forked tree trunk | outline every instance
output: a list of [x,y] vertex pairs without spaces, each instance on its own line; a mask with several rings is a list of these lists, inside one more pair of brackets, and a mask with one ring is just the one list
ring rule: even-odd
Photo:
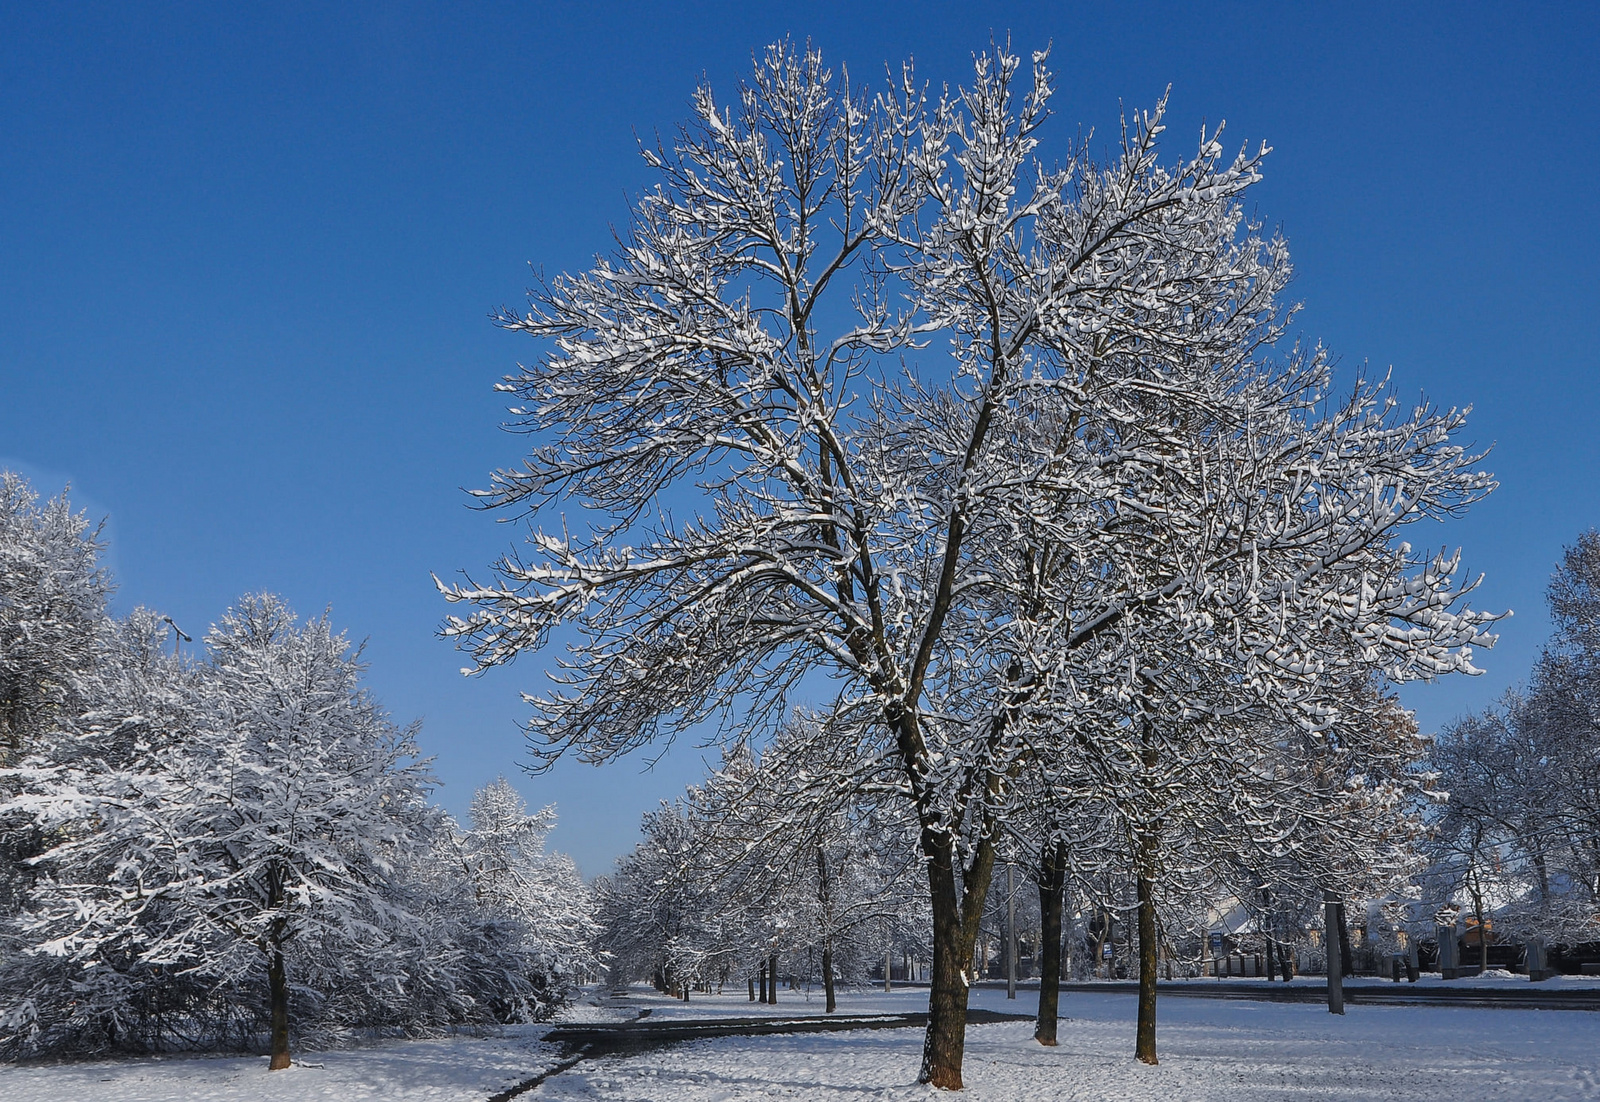
[[1153,881],[1149,873],[1141,872],[1138,878],[1137,889],[1138,906],[1137,923],[1139,947],[1139,989],[1135,1056],[1142,1062],[1153,1065],[1158,1063],[1156,1048],[1156,1027],[1158,944],[1153,893]]
[[1038,885],[1041,916],[1041,962],[1039,1000],[1034,1040],[1045,1046],[1057,1046],[1057,1038],[1061,960],[1063,906],[1065,879],[1065,842],[1043,847]]
[[1338,929],[1341,923],[1340,905],[1330,890],[1325,895],[1325,938],[1327,965],[1327,997],[1329,1013],[1344,1015],[1344,1006]]
[[283,956],[281,950],[275,949],[270,955],[268,969],[270,1006],[271,1052],[269,1071],[290,1068],[291,1060],[289,1044],[288,993]]

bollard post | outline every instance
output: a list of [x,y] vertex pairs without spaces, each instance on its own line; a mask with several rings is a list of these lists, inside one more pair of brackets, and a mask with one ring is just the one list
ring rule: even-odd
[[1455,927],[1453,923],[1447,926],[1441,923],[1435,928],[1439,946],[1439,962],[1442,978],[1449,980],[1457,978],[1459,966],[1459,949]]
[[1533,937],[1526,946],[1527,968],[1530,982],[1541,982],[1551,977],[1555,972],[1547,966],[1545,945],[1542,937]]

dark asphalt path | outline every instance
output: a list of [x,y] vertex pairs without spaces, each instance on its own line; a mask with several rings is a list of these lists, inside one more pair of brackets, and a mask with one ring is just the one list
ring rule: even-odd
[[[815,1016],[785,1018],[761,1017],[698,1019],[640,1019],[618,1023],[589,1023],[560,1026],[545,1034],[543,1040],[573,1049],[584,1049],[591,1055],[614,1052],[633,1052],[662,1045],[715,1037],[925,1027],[929,1018],[926,1011],[889,1014]],[[974,1008],[968,1011],[968,1024],[1034,1020],[1032,1013],[1006,1013]]]

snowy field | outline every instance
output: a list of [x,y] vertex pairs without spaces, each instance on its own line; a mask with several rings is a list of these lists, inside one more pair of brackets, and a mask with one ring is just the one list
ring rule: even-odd
[[[1343,1020],[1314,1005],[1169,998],[1160,1007],[1161,1066],[1147,1067],[1132,1060],[1134,998],[1125,994],[1091,993],[1064,997],[1060,1048],[1047,1051],[1031,1041],[1031,1023],[976,1026],[969,1031],[964,1098],[987,1102],[1074,1099],[1114,1102],[1251,1102],[1268,1099],[1600,1099],[1595,1050],[1600,1041],[1600,1014],[1585,1012],[1353,1006]],[[478,1102],[556,1062],[557,1052],[539,1041],[543,1027],[509,1031],[501,1037],[383,1043],[344,1051],[302,1054],[304,1064],[267,1076],[264,1058],[188,1058],[0,1068],[0,1098],[9,1102],[78,1099],[106,1102],[379,1099]],[[632,1056],[603,1057],[580,1063],[520,1097],[528,1099],[724,1102],[778,1098],[890,1100],[950,1097],[914,1084],[922,1033],[910,1029],[709,1040]],[[575,1020],[630,1018],[646,1007],[653,1017],[821,1013],[820,995],[783,992],[777,1008],[749,1004],[742,992],[683,1003],[637,990],[618,1007],[588,1004],[574,1010]],[[842,1013],[922,1010],[926,989],[846,993],[840,998]],[[1008,1003],[1002,990],[975,991],[972,1005],[995,1010],[1031,1009],[1029,997]]]

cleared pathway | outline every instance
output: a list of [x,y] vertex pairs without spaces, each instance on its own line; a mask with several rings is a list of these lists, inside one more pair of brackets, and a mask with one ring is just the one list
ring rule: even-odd
[[[927,1026],[928,1014],[925,1010],[889,1014],[776,1017],[724,1017],[700,1019],[652,1019],[645,1017],[622,1023],[591,1023],[556,1027],[545,1034],[543,1041],[586,1051],[590,1055],[615,1052],[632,1052],[668,1044],[709,1038],[792,1033],[816,1033],[871,1029],[922,1028]],[[969,1025],[1032,1020],[1033,1014],[1020,1011],[1013,1013],[974,1008],[968,1010]]]

